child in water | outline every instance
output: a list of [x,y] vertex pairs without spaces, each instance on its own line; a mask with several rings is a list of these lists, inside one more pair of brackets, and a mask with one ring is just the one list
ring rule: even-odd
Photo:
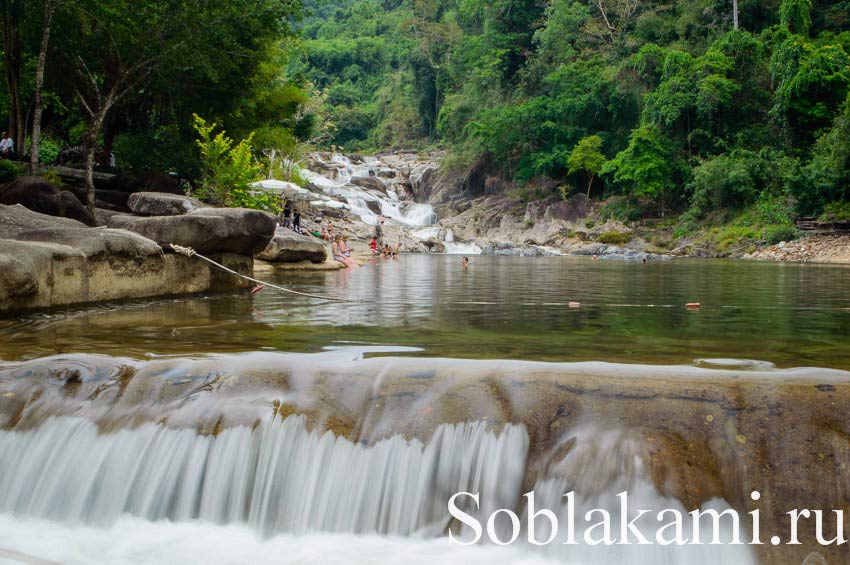
[[461,265],[463,269],[467,269],[469,261],[468,257],[464,256],[461,261]]

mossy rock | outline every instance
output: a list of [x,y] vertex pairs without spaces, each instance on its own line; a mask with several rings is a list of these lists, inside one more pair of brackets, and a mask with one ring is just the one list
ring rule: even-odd
[[632,234],[624,232],[611,231],[603,233],[598,237],[598,241],[605,244],[620,245],[626,244],[632,240]]

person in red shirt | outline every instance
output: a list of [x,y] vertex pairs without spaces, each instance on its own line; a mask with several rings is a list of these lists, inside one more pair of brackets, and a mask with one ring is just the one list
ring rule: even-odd
[[377,238],[376,236],[373,236],[370,243],[370,246],[373,257],[374,256],[378,254],[377,247],[378,247]]

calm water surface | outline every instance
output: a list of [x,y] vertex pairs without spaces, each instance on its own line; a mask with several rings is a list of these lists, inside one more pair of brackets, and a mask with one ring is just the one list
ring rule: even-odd
[[[850,369],[850,267],[697,260],[677,260],[644,264],[571,258],[474,257],[465,271],[454,256],[404,256],[396,261],[383,261],[349,272],[290,272],[259,276],[300,291],[348,299],[355,302],[330,302],[279,293],[268,288],[254,296],[249,293],[141,301],[36,314],[0,322],[0,359],[21,359],[80,352],[135,356],[247,351],[253,350],[316,351],[332,345],[396,345],[422,348],[418,356],[528,359],[554,361],[595,360],[667,364],[690,363],[699,358],[746,358],[772,362],[781,367],[816,366]],[[703,304],[697,312],[685,309],[687,301]],[[570,308],[569,301],[581,302],[580,308]]]

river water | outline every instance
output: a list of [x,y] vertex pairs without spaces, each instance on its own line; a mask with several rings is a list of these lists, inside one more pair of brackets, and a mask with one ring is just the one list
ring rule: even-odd
[[[380,260],[355,271],[282,273],[267,279],[295,290],[352,301],[328,302],[266,290],[255,295],[239,294],[156,300],[43,313],[0,322],[0,359],[25,359],[66,352],[115,354],[136,356],[265,350],[311,353],[330,346],[385,345],[416,347],[416,356],[464,358],[501,358],[552,361],[604,361],[659,364],[688,364],[703,358],[755,359],[783,367],[808,366],[850,369],[850,266],[780,264],[714,260],[682,260],[651,262],[592,261],[588,258],[554,257],[537,258],[473,257],[469,269],[461,269],[459,257],[412,255],[395,260]],[[699,310],[685,309],[686,303],[700,302]]]
[[[800,563],[800,553],[760,554],[748,546],[532,546],[456,545],[447,540],[447,497],[458,491],[480,492],[482,517],[499,508],[513,508],[528,527],[521,494],[531,488],[541,504],[567,520],[562,494],[576,491],[579,513],[599,507],[618,517],[617,493],[627,490],[641,509],[743,509],[750,490],[776,491],[792,507],[807,496],[826,507],[843,496],[850,460],[841,407],[850,366],[850,267],[684,260],[638,263],[561,257],[533,258],[473,257],[468,269],[452,256],[405,256],[342,272],[279,272],[268,279],[296,290],[346,300],[326,301],[271,291],[142,301],[40,313],[0,322],[0,561],[46,563],[228,563],[266,561],[285,563],[557,563],[699,564]],[[834,473],[820,473],[794,445],[806,445],[813,459],[836,465]],[[816,487],[798,482],[807,472],[820,477]],[[466,540],[471,532],[454,524],[454,531]],[[720,537],[731,540],[734,528],[724,527]]]

